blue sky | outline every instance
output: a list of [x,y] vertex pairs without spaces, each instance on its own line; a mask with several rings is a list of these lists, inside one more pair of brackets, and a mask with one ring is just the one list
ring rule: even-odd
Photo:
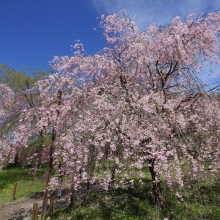
[[[105,41],[101,32],[92,29],[99,26],[99,22],[96,18],[104,14],[118,13],[121,9],[125,8],[131,15],[135,17],[139,28],[143,30],[153,23],[164,25],[168,24],[176,15],[181,16],[182,20],[186,19],[188,15],[193,12],[197,14],[220,10],[220,0],[0,0],[0,62],[7,65],[11,64],[14,68],[23,70],[23,65],[35,68],[40,67],[47,69],[50,61],[56,56],[71,55],[71,50],[70,45],[73,45],[78,38],[84,44],[86,52],[91,55],[102,49],[105,45]],[[212,76],[212,81],[218,79]]]

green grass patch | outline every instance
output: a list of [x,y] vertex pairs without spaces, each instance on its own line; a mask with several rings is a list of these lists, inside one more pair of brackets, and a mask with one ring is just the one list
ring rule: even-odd
[[[104,220],[161,220],[165,219],[174,220],[220,220],[220,185],[218,182],[214,183],[209,180],[200,182],[187,179],[188,185],[191,187],[179,187],[177,183],[173,190],[171,190],[161,181],[161,188],[164,200],[164,204],[160,207],[155,206],[153,196],[151,185],[150,173],[145,171],[142,179],[137,175],[133,175],[134,183],[133,187],[129,186],[122,186],[116,189],[112,188],[107,191],[102,190],[97,187],[97,191],[91,191],[88,195],[81,193],[77,193],[75,194],[73,207],[64,209],[56,209],[55,215],[49,219],[55,220],[59,219],[78,220],[91,219]],[[45,175],[45,169],[41,169],[38,180],[34,180],[28,169],[15,168],[11,168],[0,171],[0,204],[8,202],[12,202],[13,187],[15,182],[18,183],[17,188],[16,199],[26,198],[38,192],[42,192],[44,190],[45,182],[44,173]],[[176,196],[176,191],[182,196],[182,200]],[[121,174],[115,178],[121,179]],[[129,182],[130,178],[126,180]]]
[[17,181],[17,187],[16,194],[15,198],[17,199],[26,198],[37,192],[41,192],[44,190],[45,184],[45,179],[43,175],[44,171],[46,170],[42,170],[39,172],[39,176],[38,180],[34,180],[32,175],[28,173],[30,172],[27,168],[21,169],[23,168],[11,168],[9,169],[5,169],[0,172],[0,204],[14,201],[12,199],[14,185]]
[[133,188],[129,187],[125,188],[112,189],[108,191],[101,191],[94,193],[90,193],[88,196],[76,195],[74,204],[72,208],[63,209],[57,211],[52,219],[85,220],[85,219],[106,220],[161,220],[165,219],[182,220],[220,220],[220,186],[216,184],[199,187],[199,184],[189,188],[179,188],[179,192],[183,197],[183,201],[182,201],[176,197],[176,191],[172,191],[163,184],[162,185],[162,193],[164,197],[164,205],[157,208],[153,202],[153,197],[151,187],[151,181],[147,178],[142,179],[143,184],[140,184],[138,178],[135,182]]

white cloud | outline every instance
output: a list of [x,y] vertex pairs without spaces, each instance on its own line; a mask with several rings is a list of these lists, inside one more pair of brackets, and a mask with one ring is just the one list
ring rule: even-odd
[[[125,9],[129,12],[128,13],[136,18],[136,23],[141,31],[149,27],[152,23],[156,23],[162,25],[166,25],[170,23],[175,16],[180,16],[183,21],[187,19],[188,15],[195,12],[195,15],[199,15],[201,13],[206,13],[212,11],[220,11],[220,0],[90,0],[97,11],[101,14],[108,14],[119,13],[120,10]],[[201,78],[209,84],[220,80],[216,73],[219,67],[214,68],[214,74],[208,77],[207,74],[201,75]]]
[[122,9],[126,9],[130,14],[136,18],[136,22],[139,28],[143,30],[153,23],[157,23],[163,25],[169,24],[176,15],[181,16],[181,20],[185,20],[190,13],[194,13],[198,15],[203,12],[204,13],[208,11],[220,10],[220,0],[90,0],[96,9],[100,14],[109,14],[118,13]]

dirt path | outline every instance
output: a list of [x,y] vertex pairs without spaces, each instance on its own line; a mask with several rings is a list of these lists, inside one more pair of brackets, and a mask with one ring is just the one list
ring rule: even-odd
[[9,220],[27,219],[25,220],[31,219],[31,212],[33,208],[33,203],[38,203],[39,208],[42,204],[42,200],[38,199],[30,198],[27,199],[25,199],[13,202],[0,205],[0,220]]
[[[30,198],[28,198],[20,200],[10,203],[0,204],[0,220],[30,220],[32,219],[33,207],[33,203],[38,203],[38,207],[39,213],[41,212],[43,193],[44,192],[38,192],[40,193],[36,193]],[[55,198],[54,203],[54,211],[60,208],[68,207],[68,203],[65,197],[68,195],[68,189],[63,189],[62,192],[62,197],[61,199]],[[81,191],[76,194],[76,195],[84,197],[87,193],[87,183],[83,184],[82,183],[82,187]],[[90,192],[98,192],[100,187],[96,184],[91,184],[90,187]]]
[[[32,219],[33,207],[33,203],[38,203],[38,213],[41,213],[42,201],[42,199],[40,198],[29,198],[25,199],[0,205],[0,220],[30,220]],[[54,204],[54,211],[59,208],[66,207],[68,204],[66,199],[64,198],[58,199],[60,200],[55,199]]]

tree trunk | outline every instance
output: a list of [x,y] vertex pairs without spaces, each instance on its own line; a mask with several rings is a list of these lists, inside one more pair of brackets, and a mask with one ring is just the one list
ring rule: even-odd
[[148,160],[149,162],[149,166],[150,164],[149,169],[151,174],[152,180],[152,187],[154,198],[154,203],[158,206],[164,205],[163,204],[163,198],[161,192],[160,181],[159,177],[158,177],[156,172],[154,171],[155,165],[154,167],[155,163],[155,159],[151,159],[153,160]]
[[[49,159],[47,171],[46,184],[46,189],[44,193],[42,208],[41,216],[41,220],[45,220],[45,218],[47,211],[47,206],[49,194],[49,192],[48,188],[52,172],[53,168],[53,156],[55,149],[56,131],[55,127],[54,125],[52,132],[52,139],[49,151]],[[57,101],[58,107],[61,103],[62,91],[59,90],[57,96]],[[59,112],[57,109],[57,117],[59,116]]]
[[73,186],[71,186],[71,190],[70,201],[70,205],[69,206],[70,208],[73,207],[74,201],[74,196],[75,190]]

